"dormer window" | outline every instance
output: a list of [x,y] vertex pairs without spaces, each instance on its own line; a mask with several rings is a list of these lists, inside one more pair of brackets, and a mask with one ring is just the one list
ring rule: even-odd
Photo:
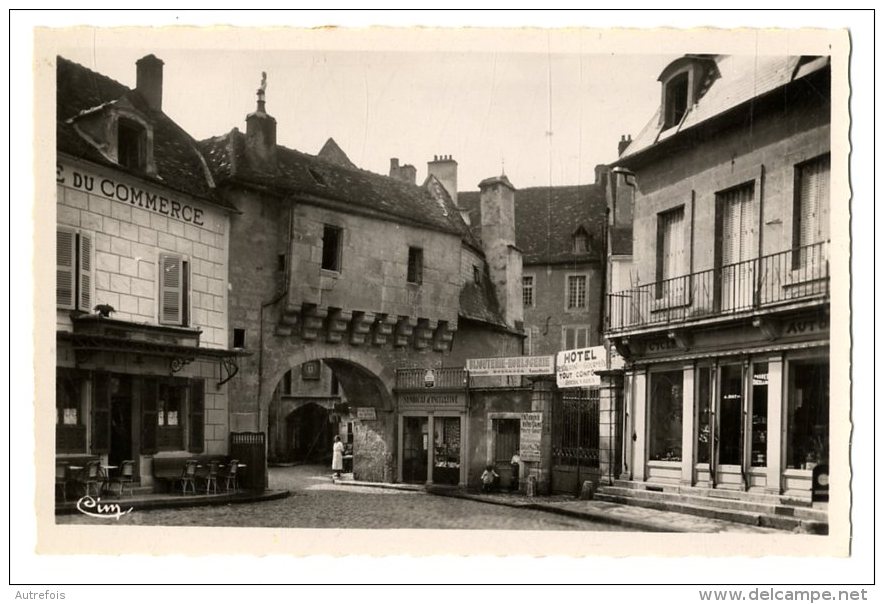
[[147,165],[146,156],[147,136],[146,129],[136,121],[124,118],[119,118],[117,124],[117,160],[120,165],[130,169],[144,171]]
[[581,226],[572,236],[572,251],[576,254],[584,254],[589,252],[588,236]]
[[688,73],[684,72],[673,77],[666,85],[665,91],[664,124],[664,129],[670,128],[679,124],[684,116],[688,106],[689,88],[689,80]]

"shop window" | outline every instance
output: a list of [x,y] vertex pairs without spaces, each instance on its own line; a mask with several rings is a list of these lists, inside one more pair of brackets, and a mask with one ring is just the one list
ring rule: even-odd
[[768,363],[754,363],[752,377],[752,402],[751,449],[750,466],[755,467],[765,467],[767,463],[767,439],[768,409]]
[[534,275],[527,275],[522,277],[522,287],[523,307],[528,308],[534,306]]
[[712,437],[711,420],[713,371],[712,367],[699,367],[697,371],[697,428],[696,457],[697,463],[705,464],[710,462],[711,456]]
[[787,448],[788,468],[812,470],[818,464],[828,464],[829,451],[829,360],[803,360],[789,362]]
[[519,453],[520,443],[520,419],[492,419],[494,438],[494,461],[497,463],[509,463],[515,453]]
[[680,123],[687,110],[688,104],[689,80],[688,73],[684,72],[673,77],[665,86],[664,112],[664,129],[670,128]]
[[56,301],[57,308],[74,309],[91,312],[92,308],[92,255],[91,234],[65,229],[58,229],[56,250],[57,258]]
[[184,434],[183,427],[187,386],[179,383],[159,383],[156,413],[157,437],[157,450],[182,450],[184,446]]
[[584,348],[590,346],[590,327],[584,326],[563,326],[563,332],[562,345],[564,350],[571,350],[579,348]]
[[342,228],[330,225],[324,225],[322,244],[322,269],[337,272],[341,271]]
[[683,371],[673,371],[652,373],[650,377],[650,394],[648,423],[650,427],[649,452],[649,459],[660,461],[682,461],[682,409],[683,387]]
[[82,396],[83,380],[74,373],[59,369],[56,373],[56,453],[86,453],[86,428],[82,414]]
[[407,279],[408,283],[417,284],[422,284],[423,262],[423,251],[421,248],[413,247],[409,247],[408,252]]
[[443,484],[458,484],[460,472],[460,448],[461,438],[459,417],[436,417],[434,423],[434,459],[433,482]]
[[586,307],[587,297],[587,275],[568,275],[566,278],[566,310],[582,309]]
[[185,326],[189,325],[189,263],[180,256],[162,254],[160,258],[160,311],[159,322],[166,325]]
[[146,170],[146,159],[147,133],[145,127],[133,120],[123,118],[119,118],[117,122],[117,149],[119,165],[134,170]]

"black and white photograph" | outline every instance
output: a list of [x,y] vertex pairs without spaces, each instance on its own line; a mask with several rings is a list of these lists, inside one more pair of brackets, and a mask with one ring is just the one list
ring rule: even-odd
[[35,343],[46,355],[35,369],[37,553],[49,554],[414,554],[850,556],[852,491],[850,289],[850,34],[845,28],[692,30],[171,27],[82,27],[34,29],[36,165]]

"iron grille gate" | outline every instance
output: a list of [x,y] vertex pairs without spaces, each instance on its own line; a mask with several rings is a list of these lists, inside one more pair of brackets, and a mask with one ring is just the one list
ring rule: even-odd
[[553,399],[552,416],[552,490],[557,493],[577,494],[584,480],[598,479],[599,469],[599,388],[581,389],[560,390]]

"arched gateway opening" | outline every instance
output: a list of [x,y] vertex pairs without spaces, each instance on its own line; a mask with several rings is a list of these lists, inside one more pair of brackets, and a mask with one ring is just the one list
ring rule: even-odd
[[266,379],[273,384],[266,390],[270,392],[265,404],[268,432],[268,455],[271,462],[330,465],[332,443],[335,435],[339,435],[345,444],[345,471],[352,471],[356,480],[391,481],[395,478],[395,417],[391,393],[392,373],[368,355],[345,349],[319,347],[311,351],[303,351],[282,359]]

